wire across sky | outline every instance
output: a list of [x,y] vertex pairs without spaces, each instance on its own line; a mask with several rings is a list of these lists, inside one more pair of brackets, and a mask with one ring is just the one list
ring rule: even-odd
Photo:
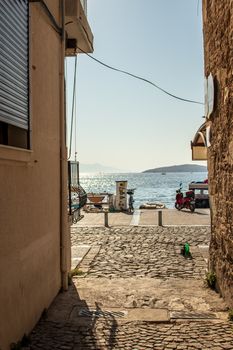
[[151,85],[169,96],[173,98],[181,101],[195,104],[204,105],[204,103],[202,102],[197,101],[180,97],[171,93],[164,89],[159,86],[151,81],[147,79],[131,73],[127,71],[122,70],[111,66],[96,58],[87,53],[79,47],[77,48],[84,53],[90,58],[103,66],[107,68],[127,75],[145,82]]

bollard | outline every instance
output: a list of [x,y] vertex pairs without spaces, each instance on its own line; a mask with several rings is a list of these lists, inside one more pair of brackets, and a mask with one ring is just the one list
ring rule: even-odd
[[104,226],[106,227],[110,226],[108,224],[108,213],[106,210],[104,213]]
[[163,226],[162,221],[162,212],[160,209],[158,212],[158,226]]

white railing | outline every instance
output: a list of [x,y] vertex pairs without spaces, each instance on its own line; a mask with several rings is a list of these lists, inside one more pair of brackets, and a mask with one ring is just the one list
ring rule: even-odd
[[87,0],[80,0],[81,4],[86,15],[87,15]]

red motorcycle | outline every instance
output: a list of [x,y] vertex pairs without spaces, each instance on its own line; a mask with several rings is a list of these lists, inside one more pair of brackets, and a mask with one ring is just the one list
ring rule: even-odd
[[186,192],[185,198],[182,192],[182,187],[181,187],[175,192],[177,193],[176,196],[175,208],[178,210],[184,209],[182,208],[188,209],[192,212],[196,211],[195,210],[195,204],[194,191],[190,191]]

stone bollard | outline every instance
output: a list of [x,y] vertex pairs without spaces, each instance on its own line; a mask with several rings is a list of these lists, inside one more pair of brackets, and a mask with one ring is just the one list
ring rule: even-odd
[[104,213],[104,225],[105,227],[109,227],[108,222],[108,213],[106,210]]
[[162,210],[159,210],[158,213],[158,226],[163,226],[162,221]]

